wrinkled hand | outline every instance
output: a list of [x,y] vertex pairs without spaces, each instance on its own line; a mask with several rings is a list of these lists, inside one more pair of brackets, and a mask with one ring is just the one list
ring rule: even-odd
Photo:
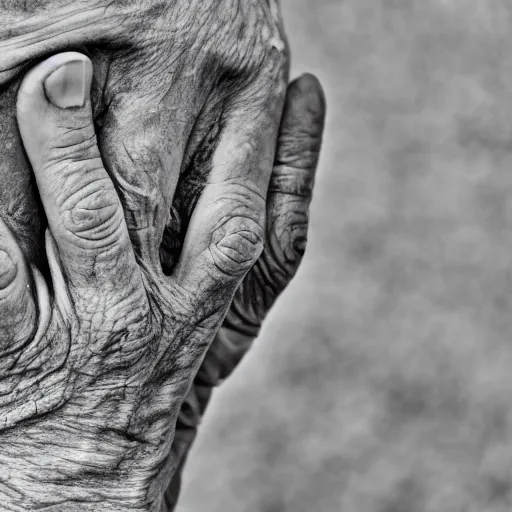
[[[177,415],[205,352],[223,320],[239,283],[261,254],[264,237],[265,198],[272,166],[266,155],[274,153],[274,144],[257,153],[251,145],[235,146],[230,139],[221,142],[216,149],[210,174],[190,220],[182,252],[170,276],[149,266],[133,250],[119,197],[102,161],[95,137],[89,91],[92,74],[91,62],[79,53],[65,53],[48,58],[28,73],[20,87],[17,107],[19,128],[47,218],[46,252],[51,276],[51,290],[35,266],[26,263],[15,237],[3,221],[0,225],[1,284],[0,315],[0,413],[1,449],[0,500],[5,510],[47,509],[52,510],[158,510],[162,494],[176,465],[170,452]],[[278,122],[266,136],[276,139]]]
[[[128,231],[138,256],[156,272],[162,264],[166,273],[171,273],[176,260],[170,255],[176,244],[175,230],[185,233],[182,223],[171,214],[173,202],[180,201],[176,190],[181,174],[201,187],[209,177],[214,151],[220,144],[229,153],[228,140],[237,150],[225,163],[227,167],[260,165],[250,161],[252,153],[267,153],[266,158],[273,158],[273,124],[279,120],[287,81],[288,63],[287,49],[276,0],[73,0],[20,1],[0,4],[0,85],[0,117],[0,180],[8,186],[0,189],[0,214],[16,234],[24,252],[35,262],[40,254],[36,242],[40,234],[36,194],[31,192],[30,168],[25,159],[14,116],[17,86],[24,72],[37,60],[61,51],[77,50],[91,57],[95,71],[92,89],[93,108],[99,143],[106,169],[113,178],[124,209]],[[261,187],[257,180],[248,187],[255,190]],[[241,181],[249,177],[240,173]]]
[[[3,122],[0,126],[0,180],[0,213],[7,226],[3,226],[5,245],[15,259],[19,287],[8,285],[10,300],[3,301],[5,332],[17,332],[5,354],[14,353],[14,362],[6,362],[7,374],[0,382],[5,403],[11,402],[10,422],[16,422],[21,409],[28,417],[50,409],[69,410],[70,387],[60,403],[49,390],[69,386],[57,368],[72,355],[80,365],[80,357],[63,342],[27,343],[39,325],[35,339],[43,339],[41,322],[50,315],[42,277],[19,263],[22,257],[18,244],[30,262],[41,261],[36,242],[39,232],[36,194],[31,192],[30,168],[22,150],[15,118],[11,116],[21,75],[32,60],[71,46],[89,54],[95,66],[92,95],[98,139],[105,167],[112,179],[124,210],[126,226],[144,284],[157,292],[145,294],[151,303],[151,316],[164,317],[169,282],[178,283],[172,293],[178,302],[200,301],[201,290],[178,285],[196,280],[198,270],[184,258],[197,255],[212,238],[213,225],[201,221],[212,211],[229,211],[228,219],[254,218],[268,249],[239,289],[227,319],[203,365],[180,417],[188,418],[195,391],[202,390],[205,405],[212,386],[231,371],[252,340],[267,309],[295,272],[303,246],[304,218],[317,151],[314,124],[300,122],[288,137],[284,120],[282,132],[280,150],[268,200],[268,223],[264,229],[265,200],[287,76],[287,55],[279,15],[274,1],[255,0],[191,2],[83,2],[29,2],[18,8],[15,3],[0,7],[3,23],[0,27],[0,112]],[[155,392],[145,414],[164,397],[168,446],[159,453],[168,452],[179,395],[191,383],[185,378],[180,389],[161,379],[161,393]],[[61,292],[76,285],[52,263],[52,275],[56,310],[76,314],[74,292]],[[96,498],[101,502],[119,495],[119,484],[130,487],[130,480],[122,482],[114,470],[110,485],[110,464],[91,470],[98,482]],[[140,499],[143,486],[153,501],[178,462],[181,443],[176,441],[172,458],[162,464],[161,481],[149,490],[150,472],[146,473],[146,483],[134,486],[134,503]],[[69,511],[66,495],[76,495],[76,490],[61,484],[57,493],[45,488],[45,500],[60,500]],[[11,294],[12,290],[22,290],[26,281],[37,289],[40,305],[36,306],[29,293]],[[57,244],[48,237],[49,260],[62,261]],[[84,371],[71,370],[74,379],[96,379],[96,374],[88,374],[88,361]],[[321,119],[314,93],[302,92],[312,100],[312,119]],[[288,98],[288,112],[309,108],[307,102],[290,109],[293,88]],[[138,461],[130,456],[120,470],[126,473]],[[129,274],[122,272],[113,280],[121,289]],[[33,394],[45,400],[25,400],[19,409],[13,403]],[[247,268],[236,250],[229,261]],[[209,328],[205,331],[198,354],[208,346]],[[11,456],[24,458],[31,450],[12,451]],[[171,375],[180,366],[173,361],[165,370]],[[279,178],[279,169],[285,172],[299,169],[287,178]],[[34,497],[42,490],[28,479]],[[106,402],[93,410],[110,411]],[[120,405],[125,419],[132,411]],[[196,424],[197,409],[192,409],[192,423]],[[220,293],[223,300],[231,300],[228,292]],[[102,287],[90,286],[101,297]],[[170,278],[162,284],[162,269]],[[195,373],[192,363],[186,377]],[[141,418],[129,424],[146,424]],[[53,323],[61,313],[51,313]],[[239,281],[243,273],[230,276]],[[86,466],[89,456],[81,454]],[[22,357],[23,349],[33,347]],[[296,221],[299,229],[290,229]],[[94,310],[94,301],[86,300]],[[137,433],[131,440],[137,445]]]
[[179,496],[182,468],[197,432],[197,427],[209,401],[213,388],[229,376],[249,349],[258,332],[264,318],[281,292],[285,289],[297,271],[305,249],[308,224],[308,209],[311,199],[323,132],[325,112],[325,102],[321,86],[313,76],[307,74],[289,85],[279,136],[276,156],[267,198],[267,223],[263,253],[249,272],[236,292],[227,316],[207,353],[179,415],[173,448],[175,464],[180,465],[166,494],[166,510],[172,510]]

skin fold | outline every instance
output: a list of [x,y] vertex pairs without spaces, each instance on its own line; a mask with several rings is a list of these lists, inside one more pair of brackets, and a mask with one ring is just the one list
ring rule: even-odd
[[[286,90],[288,59],[277,8],[272,2],[175,2],[171,3],[121,2],[102,5],[74,3],[74,10],[63,3],[1,3],[0,54],[2,141],[0,204],[0,379],[1,463],[9,472],[0,472],[0,500],[8,510],[170,510],[179,492],[179,473],[212,390],[233,370],[256,336],[265,314],[297,270],[305,246],[308,209],[323,128],[324,102],[320,84],[311,76],[302,77]],[[84,105],[66,110],[54,106],[43,82],[66,63],[77,66],[88,80]],[[74,53],[50,55],[69,48],[82,51]],[[164,501],[162,495],[175,474]]]

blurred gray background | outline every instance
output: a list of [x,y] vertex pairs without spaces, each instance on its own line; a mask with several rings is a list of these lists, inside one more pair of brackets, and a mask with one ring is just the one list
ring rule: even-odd
[[312,70],[323,80],[327,94],[329,110],[326,139],[312,208],[311,233],[306,260],[298,276],[273,311],[254,349],[229,381],[215,395],[187,468],[180,512],[488,512],[512,510],[511,388],[512,280],[511,271],[512,227],[512,2],[506,0],[284,0],[284,11],[293,52],[294,74]]

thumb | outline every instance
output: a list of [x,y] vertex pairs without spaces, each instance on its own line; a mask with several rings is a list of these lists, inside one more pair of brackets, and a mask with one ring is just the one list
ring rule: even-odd
[[110,293],[122,298],[129,287],[133,291],[133,283],[137,284],[138,269],[128,235],[122,207],[113,184],[103,164],[98,147],[93,122],[90,95],[92,76],[92,62],[85,56],[74,51],[55,55],[39,64],[26,75],[20,87],[17,106],[18,124],[25,148],[34,172],[51,233],[55,241],[58,263],[62,268],[71,293],[85,291],[88,297],[100,294],[108,301]]

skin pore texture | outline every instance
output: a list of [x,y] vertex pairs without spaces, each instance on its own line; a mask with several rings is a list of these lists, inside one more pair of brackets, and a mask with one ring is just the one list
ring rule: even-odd
[[288,86],[288,54],[278,7],[272,0],[174,2],[0,2],[0,183],[0,467],[0,501],[5,510],[124,510],[149,511],[172,510],[179,491],[179,474],[213,388],[228,376],[250,346],[269,308],[296,272],[306,244],[308,208],[321,141],[325,104],[317,79],[307,75]]

